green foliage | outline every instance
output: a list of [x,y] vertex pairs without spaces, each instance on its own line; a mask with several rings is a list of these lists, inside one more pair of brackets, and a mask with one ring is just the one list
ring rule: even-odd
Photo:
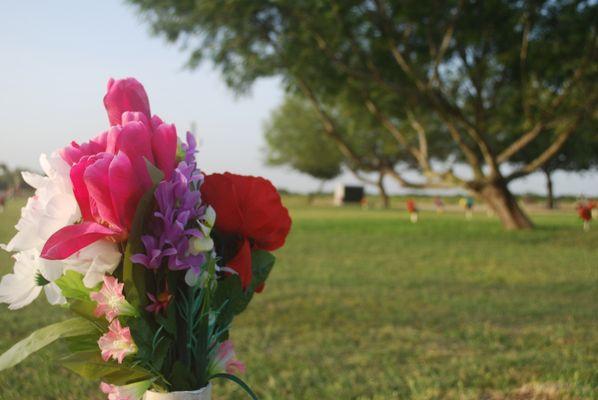
[[155,185],[159,184],[164,178],[164,173],[157,167],[146,158],[144,157],[145,164],[152,182]]
[[62,359],[60,364],[84,378],[95,381],[99,380],[116,385],[122,385],[136,381],[153,378],[150,372],[143,369],[137,366],[122,365],[118,364],[114,361],[103,361],[96,347],[96,350],[78,352]]
[[273,111],[264,129],[267,148],[267,162],[271,165],[286,165],[298,171],[309,175],[317,179],[328,180],[335,178],[341,173],[342,155],[334,143],[324,135],[320,120],[310,105],[298,97],[298,96],[286,98],[284,103],[277,109]]
[[218,281],[218,285],[213,299],[214,308],[220,311],[218,315],[217,324],[221,329],[228,329],[233,320],[234,316],[242,312],[246,305],[245,296],[241,285],[241,281],[238,275],[231,275]]
[[252,250],[251,254],[252,262],[252,279],[244,294],[245,296],[245,304],[239,312],[243,311],[251,300],[256,290],[265,283],[274,265],[276,259],[272,254],[264,250]]
[[123,259],[123,276],[124,288],[128,302],[135,308],[144,308],[147,304],[146,288],[147,270],[143,266],[134,264],[131,260],[132,255],[143,252],[144,250],[141,240],[141,236],[144,231],[144,226],[154,206],[154,197],[155,185],[145,193],[140,200],[137,207],[128,239]]
[[[262,250],[252,250],[252,280],[247,288],[243,290],[240,279],[238,275],[230,275],[219,280],[217,288],[213,299],[214,309],[218,311],[217,328],[227,331],[229,326],[235,316],[245,311],[248,305],[252,299],[256,289],[265,283],[271,270],[275,262],[275,257],[269,252]],[[229,336],[225,332],[224,337]]]
[[221,378],[219,379],[225,379],[235,383],[240,387],[254,400],[258,400],[258,398],[248,385],[241,379],[238,377],[234,375],[226,373],[220,373],[214,375],[209,378],[211,379],[209,380]]
[[95,288],[87,288],[83,283],[83,276],[81,273],[71,270],[67,270],[60,278],[55,281],[56,285],[60,288],[63,295],[68,299],[85,301],[89,301],[91,292],[99,290],[99,285]]
[[96,327],[85,319],[76,318],[71,319],[56,323],[39,329],[32,333],[26,338],[18,342],[0,356],[0,371],[10,368],[18,364],[32,354],[54,342],[59,339],[64,338],[86,335],[96,332]]

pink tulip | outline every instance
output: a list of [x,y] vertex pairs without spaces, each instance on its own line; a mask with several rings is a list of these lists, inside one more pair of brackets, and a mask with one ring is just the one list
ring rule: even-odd
[[42,251],[42,257],[51,260],[58,260],[66,258],[97,240],[108,238],[118,242],[126,240],[132,223],[138,202],[148,186],[140,184],[140,172],[135,169],[126,153],[120,152],[115,156],[109,153],[101,153],[91,156],[85,156],[71,168],[71,177],[74,193],[82,213],[83,223],[67,226],[54,233],[46,242]]
[[148,98],[142,84],[131,77],[120,80],[110,80],[104,102],[111,126],[109,130],[88,142],[80,145],[74,142],[61,151],[61,157],[71,165],[70,175],[74,193],[81,211],[83,221],[79,224],[68,226],[54,233],[47,241],[42,251],[41,257],[52,260],[58,260],[66,258],[95,241],[106,238],[119,242],[127,239],[137,205],[142,195],[151,187],[152,183],[146,163],[151,163],[161,169],[167,180],[175,169],[177,146],[177,134],[174,125],[166,124],[157,116],[151,117]]

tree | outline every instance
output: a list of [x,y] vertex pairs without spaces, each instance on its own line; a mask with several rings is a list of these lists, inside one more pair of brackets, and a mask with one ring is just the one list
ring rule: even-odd
[[[598,141],[595,131],[591,125],[587,124],[580,126],[576,135],[569,139],[561,149],[557,155],[551,159],[540,168],[546,179],[546,189],[547,193],[546,206],[549,209],[553,209],[556,205],[554,197],[553,182],[552,177],[553,173],[559,170],[566,171],[585,171],[598,167]],[[536,156],[547,144],[537,140],[529,146],[524,149],[513,158],[514,163],[522,163],[526,160]]]
[[[350,143],[359,162],[345,158],[333,142],[325,135],[318,115],[306,99],[299,95],[286,96],[279,108],[274,111],[265,125],[265,131],[267,163],[271,165],[287,165],[296,170],[309,175],[324,182],[338,176],[342,171],[343,166],[348,168],[356,178],[366,184],[373,185],[378,188],[384,207],[389,208],[390,200],[383,182],[386,168],[395,166],[399,160],[394,145],[388,137],[375,132],[367,114],[365,119],[347,115],[350,111],[341,109],[341,104],[329,112],[338,115],[338,119],[344,122],[342,130],[345,140]],[[367,175],[371,173],[377,173],[377,179],[372,179]]]
[[[598,45],[595,24],[598,6],[591,1],[550,0],[530,1],[491,0],[487,1],[457,0],[438,2],[415,0],[349,0],[313,1],[230,0],[226,2],[158,0],[132,0],[147,17],[155,30],[173,41],[181,40],[191,52],[190,65],[194,66],[208,57],[220,68],[227,83],[239,92],[247,91],[256,79],[267,76],[282,76],[288,91],[302,93],[317,111],[327,136],[333,140],[346,158],[358,163],[357,154],[340,130],[341,126],[329,110],[340,101],[369,112],[388,136],[396,140],[397,151],[407,154],[425,178],[426,182],[412,182],[393,167],[384,172],[406,187],[464,187],[481,197],[497,214],[506,228],[530,228],[532,224],[507,187],[510,182],[537,170],[558,153],[567,140],[588,117],[598,98],[598,65],[594,62]],[[446,161],[460,160],[470,167],[471,176],[458,176],[443,163],[430,163],[437,156],[430,151],[428,132],[444,132],[441,148],[450,148]],[[536,157],[528,159],[507,175],[500,168],[539,137],[548,144]],[[441,130],[425,128],[412,139],[401,129],[411,115],[416,121],[437,120],[443,125]]]
[[264,128],[264,134],[266,142],[266,160],[268,164],[276,166],[285,165],[321,181],[319,192],[321,192],[323,184],[341,174],[343,158],[334,143],[321,133],[322,128],[320,122],[308,106],[297,97],[288,97],[282,105],[272,113]]

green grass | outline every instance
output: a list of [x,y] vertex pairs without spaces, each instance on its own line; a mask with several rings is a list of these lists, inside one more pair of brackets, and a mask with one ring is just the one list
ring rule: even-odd
[[[290,199],[294,225],[286,247],[277,253],[278,261],[263,294],[257,296],[247,312],[235,320],[232,336],[239,356],[249,368],[244,378],[263,399],[585,399],[598,398],[598,227],[584,234],[575,214],[545,214],[532,216],[539,226],[532,232],[503,232],[497,220],[479,214],[469,223],[459,214],[422,213],[419,224],[410,224],[404,212],[317,207],[306,208],[302,199]],[[11,371],[0,373],[0,399],[100,399],[96,383],[86,383],[51,362],[52,350],[34,356]],[[19,313],[0,307],[0,351],[35,328],[65,317],[61,309],[48,307],[43,298]],[[0,243],[10,238],[19,207],[14,201],[0,218]],[[215,399],[247,398],[229,383],[215,386]],[[2,273],[10,269],[9,257],[1,255]]]

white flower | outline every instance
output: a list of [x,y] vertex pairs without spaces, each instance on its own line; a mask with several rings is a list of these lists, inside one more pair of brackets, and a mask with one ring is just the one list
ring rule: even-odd
[[[5,275],[0,282],[0,302],[9,304],[9,309],[13,310],[21,308],[31,303],[36,298],[42,290],[41,281],[48,280],[44,275],[43,271],[39,271],[39,254],[34,250],[28,250],[17,253],[13,256],[15,260],[14,270],[12,274]],[[52,304],[59,304],[64,302],[59,290],[55,284],[50,283],[43,287],[49,302]]]
[[206,238],[210,233],[214,225],[216,218],[216,213],[213,207],[208,206],[205,211],[203,218],[199,221],[199,225],[202,232]]
[[[111,274],[115,270],[119,263],[122,255],[117,245],[109,240],[100,240],[82,249],[68,258],[59,262],[63,264],[64,270],[71,269],[84,274],[83,282],[86,287],[91,288],[103,281],[103,277],[107,274]],[[44,260],[44,262],[58,262],[54,261]]]
[[98,241],[76,253],[64,260],[54,261],[40,258],[40,253],[47,239],[55,232],[64,227],[75,223],[81,219],[81,214],[75,197],[70,179],[70,166],[55,152],[49,158],[43,153],[40,158],[40,164],[46,176],[26,172],[22,173],[24,180],[35,189],[35,193],[27,202],[21,211],[21,217],[16,226],[17,233],[8,244],[0,246],[8,251],[18,251],[14,256],[16,261],[13,274],[6,275],[0,283],[0,302],[8,303],[10,309],[17,309],[29,304],[38,296],[42,287],[50,304],[62,304],[66,301],[54,283],[68,268],[84,274],[84,284],[90,288],[102,281],[104,274],[113,272],[120,261],[121,254],[116,244],[105,240]]
[[9,243],[2,247],[8,251],[21,251],[35,248],[41,250],[47,239],[55,232],[63,227],[74,223],[81,218],[80,210],[74,196],[69,174],[70,167],[56,152],[49,157],[44,154],[40,155],[40,163],[46,176],[36,174],[28,172],[23,172],[23,178],[28,184],[36,189],[34,196],[29,198],[26,205],[21,211],[21,217],[16,225],[17,233]]

